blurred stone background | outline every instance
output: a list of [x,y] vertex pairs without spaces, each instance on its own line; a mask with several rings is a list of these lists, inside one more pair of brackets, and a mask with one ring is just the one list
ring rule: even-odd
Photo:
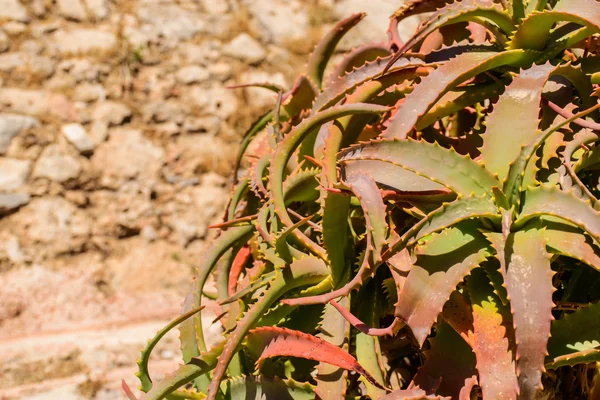
[[[119,388],[122,377],[136,388],[135,363],[139,350],[152,335],[178,313],[196,263],[211,235],[206,226],[219,221],[228,198],[232,162],[239,138],[255,116],[274,104],[274,96],[259,89],[227,90],[224,86],[238,83],[271,81],[289,88],[321,34],[336,21],[360,10],[369,14],[341,44],[343,50],[365,41],[385,41],[388,17],[400,4],[397,0],[0,0],[0,399],[52,400],[107,399],[125,398]],[[176,331],[157,347],[151,368],[156,377],[176,368],[179,357]]]

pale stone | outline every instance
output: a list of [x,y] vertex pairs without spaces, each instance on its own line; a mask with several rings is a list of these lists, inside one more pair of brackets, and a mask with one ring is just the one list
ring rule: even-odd
[[96,19],[104,19],[108,16],[109,12],[108,4],[106,0],[86,0],[87,7],[89,11],[93,14]]
[[182,68],[177,72],[176,77],[179,82],[183,84],[191,84],[205,81],[210,78],[210,73],[206,69],[199,66],[188,66]]
[[31,169],[31,161],[0,157],[0,191],[10,192],[19,188],[25,184],[30,173]]
[[26,204],[30,202],[30,195],[23,193],[0,193],[0,216],[4,215],[17,209]]
[[68,19],[71,19],[77,21],[81,21],[86,19],[86,11],[84,5],[81,0],[57,0],[58,9],[60,15]]
[[0,19],[5,18],[16,21],[27,22],[29,19],[27,12],[23,5],[17,0],[0,0]]
[[97,121],[101,121],[106,122],[111,125],[121,125],[128,118],[132,115],[131,109],[124,104],[111,101],[105,101],[97,105],[92,114],[92,118]]
[[248,63],[255,64],[265,59],[266,53],[260,43],[246,33],[242,33],[237,36],[229,43],[223,47],[223,54],[236,58]]
[[82,154],[90,154],[94,149],[94,144],[81,124],[68,124],[62,126],[61,131],[67,140]]
[[34,118],[26,116],[11,114],[0,114],[0,155],[4,154],[7,150],[13,138],[23,131],[34,127],[39,126],[39,121]]
[[33,177],[40,178],[46,178],[59,183],[63,183],[67,181],[78,177],[81,172],[81,166],[77,160],[65,152],[57,145],[50,145],[43,151],[34,168]]
[[58,52],[64,55],[73,54],[83,54],[103,52],[108,52],[114,49],[117,43],[117,39],[114,33],[98,29],[82,29],[63,30],[59,30],[52,35],[53,42]]
[[[296,0],[291,0],[275,2],[271,0],[243,0],[242,3],[247,6],[249,12],[253,18],[252,25],[254,29],[261,37],[265,41],[280,45],[286,46],[295,41],[306,41],[307,32],[309,27],[309,22],[308,7],[304,2]],[[381,30],[379,26],[377,30]]]

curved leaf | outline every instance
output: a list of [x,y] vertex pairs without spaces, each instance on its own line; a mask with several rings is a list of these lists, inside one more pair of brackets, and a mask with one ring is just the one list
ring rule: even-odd
[[278,356],[287,356],[303,358],[331,364],[344,369],[353,371],[365,377],[369,382],[378,387],[385,389],[383,385],[375,380],[356,360],[353,356],[338,347],[331,344],[323,340],[299,331],[290,330],[285,328],[273,327],[261,327],[250,331],[248,335],[248,341],[250,346],[258,352],[259,356],[257,362],[258,368],[266,358]]
[[467,196],[473,194],[477,195],[492,194],[492,188],[501,185],[499,181],[488,171],[469,157],[461,156],[453,150],[446,149],[435,143],[431,144],[423,141],[392,139],[378,139],[365,144],[361,144],[349,147],[340,153],[340,162],[343,166],[347,161],[357,160],[383,161],[403,168],[447,187],[460,195]]
[[515,49],[520,48],[541,50],[545,46],[551,27],[558,22],[566,21],[573,22],[589,27],[596,32],[600,32],[600,4],[595,0],[560,0],[552,11],[534,12],[521,23],[513,37],[510,48]]
[[357,69],[362,66],[379,58],[384,58],[389,56],[390,52],[387,46],[383,43],[376,43],[374,44],[368,44],[360,46],[352,50],[344,56],[342,60],[333,70],[326,85],[330,82],[334,81],[338,78],[343,76],[355,69]]
[[539,114],[542,91],[551,74],[555,71],[556,67],[550,64],[536,65],[519,73],[507,87],[495,105],[493,110],[486,120],[486,129],[483,138],[483,145],[480,150],[483,163],[488,170],[498,174],[498,178],[502,181],[508,176],[509,163],[518,157],[522,147],[530,143],[538,136]]
[[490,0],[461,0],[444,6],[432,14],[419,30],[411,37],[397,53],[393,58],[396,59],[414,46],[430,34],[444,26],[455,23],[466,21],[471,21],[475,18],[482,18],[490,21],[498,27],[506,34],[510,34],[515,28],[512,20],[509,14],[504,11],[501,5]]
[[585,235],[576,229],[564,224],[552,223],[544,223],[546,229],[544,235],[547,241],[547,246],[551,252],[556,253],[579,260],[600,271],[600,251],[598,247],[587,241]]
[[[376,114],[385,112],[389,108],[376,105],[358,103],[334,107],[318,113],[304,120],[299,124],[289,133],[284,138],[279,144],[275,156],[271,162],[269,173],[272,199],[275,211],[285,226],[292,226],[293,224],[285,206],[285,202],[283,190],[283,180],[286,166],[293,153],[307,135],[316,128],[325,123],[347,115],[366,113]],[[309,249],[320,257],[326,259],[325,251],[302,233],[296,230],[292,233],[299,240]]]
[[540,187],[529,188],[525,193],[523,207],[514,226],[521,226],[527,221],[537,216],[546,215],[556,216],[576,225],[592,236],[596,241],[600,241],[600,212],[593,209],[589,202],[578,198],[572,194],[553,187],[540,186]]
[[314,391],[314,387],[308,383],[302,383],[291,380],[275,379],[269,379],[263,376],[254,377],[242,376],[227,380],[229,400],[254,400],[271,399],[294,400],[312,400],[315,398]]
[[411,389],[396,390],[389,394],[385,396],[379,398],[378,400],[450,400],[450,397],[444,397],[436,395],[427,395],[425,391],[419,388],[414,388]]
[[399,106],[387,129],[381,135],[386,138],[406,138],[413,129],[419,120],[447,91],[461,83],[477,75],[490,69],[505,65],[517,66],[526,64],[532,60],[532,55],[520,50],[497,52],[469,52],[461,54],[443,64],[424,78],[406,98],[406,101]]
[[562,318],[553,322],[551,328],[551,336],[548,342],[548,356],[546,360],[546,365],[550,368],[555,368],[565,365],[573,365],[584,362],[600,361],[600,303],[595,303],[566,315]]
[[515,366],[507,337],[507,331],[504,325],[503,314],[500,310],[504,306],[494,293],[494,289],[490,284],[485,272],[479,269],[473,271],[467,281],[473,312],[473,330],[471,342],[477,359],[477,369],[479,373],[479,381],[484,399],[511,400],[517,398],[518,384]]
[[358,13],[338,22],[321,40],[314,50],[309,58],[307,68],[307,73],[309,77],[316,84],[318,88],[322,87],[323,76],[328,62],[332,55],[337,45],[344,35],[364,18],[366,14],[364,13]]
[[550,267],[550,256],[546,251],[546,243],[543,230],[533,228],[508,234],[505,243],[498,243],[493,239],[499,236],[487,236],[492,240],[497,252],[497,257],[501,258],[501,262],[505,267],[501,268],[513,316],[513,324],[515,329],[517,369],[521,397],[531,399],[542,386],[541,378],[544,367],[544,358],[547,342],[550,335],[550,323],[552,319],[552,294],[554,290],[552,283],[553,272]]
[[452,227],[431,238],[423,245],[418,247],[416,259],[398,296],[398,301],[395,312],[395,316],[399,317],[409,325],[418,343],[422,346],[444,305],[456,287],[468,274],[491,254],[487,247],[487,241],[475,230],[463,225],[462,227]]

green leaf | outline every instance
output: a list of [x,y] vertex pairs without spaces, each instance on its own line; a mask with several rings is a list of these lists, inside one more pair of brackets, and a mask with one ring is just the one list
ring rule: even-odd
[[345,19],[340,21],[323,37],[310,56],[308,61],[307,70],[307,74],[310,77],[319,89],[323,86],[323,76],[327,65],[338,43],[346,33],[363,19],[366,14],[364,13],[356,13]]
[[301,400],[315,400],[314,387],[308,383],[301,383],[293,380],[273,379],[269,379],[263,376],[254,377],[244,376],[227,380],[229,400],[251,400],[274,399]]
[[564,365],[575,365],[579,363],[587,363],[595,361],[600,361],[600,303],[595,303],[566,315],[562,318],[553,322],[551,328],[551,336],[548,342],[548,356],[546,360],[546,366],[549,368],[557,368]]
[[498,179],[503,181],[508,174],[510,162],[517,158],[522,147],[536,139],[538,135],[539,115],[541,97],[544,86],[551,74],[555,71],[556,67],[549,64],[537,65],[520,72],[507,87],[494,107],[493,112],[486,118],[486,129],[483,138],[483,145],[480,150],[483,163],[488,170],[498,174]]
[[[418,247],[416,259],[398,296],[398,301],[395,312],[395,316],[399,317],[409,325],[418,343],[422,346],[444,305],[457,286],[468,274],[491,254],[486,239],[469,225],[462,224],[462,226],[452,227],[431,238],[423,245]],[[451,242],[453,247],[448,246]]]
[[348,241],[347,239],[349,231],[348,222],[348,215],[350,207],[350,197],[332,192],[325,192],[325,196],[323,208],[323,218],[322,222],[323,238],[323,245],[327,252],[332,277],[333,287],[337,287],[347,268],[346,267],[345,253],[348,246]]
[[520,50],[497,52],[467,52],[459,55],[443,64],[424,78],[406,98],[405,102],[398,107],[398,111],[392,119],[387,129],[381,135],[386,138],[406,138],[416,125],[421,117],[425,115],[438,100],[449,90],[461,83],[473,77],[490,69],[506,65],[516,66],[529,64],[532,60],[532,55]]
[[[315,378],[317,385],[314,392],[323,400],[335,400],[342,399],[347,387],[347,370],[331,364],[325,361],[321,361],[316,368],[317,374]],[[319,328],[320,332],[317,337],[344,351],[348,352],[348,340],[350,325],[336,309],[330,304],[326,304],[322,323]],[[347,298],[342,298],[339,303],[344,307],[349,307]]]
[[549,215],[561,218],[568,222],[575,224],[593,237],[596,241],[600,240],[600,213],[592,208],[589,202],[578,198],[572,194],[553,187],[538,186],[540,187],[529,188],[525,193],[523,207],[515,224],[516,227],[523,226],[523,224],[533,218],[544,215]]
[[581,25],[587,26],[597,33],[600,32],[600,4],[595,0],[560,0],[552,11],[535,12],[523,20],[513,37],[510,47],[512,49],[530,49],[541,50],[546,44],[547,39],[551,30],[552,26],[558,22],[574,22]]
[[419,30],[409,39],[397,53],[396,57],[405,53],[430,34],[444,26],[460,22],[471,21],[476,18],[479,18],[491,21],[507,35],[511,33],[515,28],[512,20],[509,14],[504,11],[501,5],[489,0],[461,0],[444,6],[432,14]]
[[467,284],[473,311],[473,323],[472,344],[477,360],[477,369],[479,373],[479,381],[484,399],[508,400],[517,398],[518,384],[515,366],[509,344],[502,303],[495,294],[485,272],[481,269],[475,269],[467,279]]
[[[283,180],[287,164],[293,153],[307,135],[320,126],[325,123],[347,115],[366,113],[376,114],[385,112],[389,108],[380,106],[367,104],[358,103],[345,105],[334,107],[318,113],[304,120],[288,133],[278,145],[275,156],[271,163],[269,174],[272,199],[276,212],[283,224],[289,227],[293,224],[285,206],[285,202],[283,190]],[[293,235],[313,252],[323,259],[326,258],[325,251],[302,233],[296,230]]]
[[[342,166],[349,162],[370,161],[382,161],[403,168],[447,187],[461,196],[492,194],[492,188],[501,185],[499,181],[488,171],[479,164],[468,157],[460,155],[451,149],[446,149],[435,143],[431,144],[423,141],[392,139],[378,139],[365,144],[361,144],[349,147],[340,153],[340,162]],[[368,172],[374,172],[377,166],[372,164]],[[411,181],[408,190],[415,185]]]
[[583,233],[577,229],[565,224],[546,222],[543,224],[546,228],[544,235],[547,241],[547,246],[552,253],[555,253],[579,260],[600,271],[600,251],[598,247],[588,241]]

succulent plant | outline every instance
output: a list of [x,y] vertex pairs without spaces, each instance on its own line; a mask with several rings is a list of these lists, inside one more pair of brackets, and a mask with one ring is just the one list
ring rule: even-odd
[[[600,31],[600,3],[594,0],[520,1],[463,0],[448,4],[439,0],[417,0],[404,4],[391,18],[388,44],[368,44],[349,51],[334,67],[327,65],[341,37],[362,19],[363,14],[354,15],[336,25],[315,49],[303,74],[287,93],[272,84],[259,85],[278,94],[274,109],[257,120],[242,139],[233,191],[219,234],[205,254],[181,315],[150,341],[138,364],[144,398],[271,399],[533,399],[544,390],[564,393],[565,399],[600,395],[600,289],[599,112],[600,57],[597,42]],[[184,366],[157,383],[148,374],[148,355],[165,333],[179,324]],[[199,313],[205,296],[214,297],[222,310],[223,341],[208,349]],[[397,26],[405,17],[432,12],[405,44],[398,37]],[[208,294],[204,285],[214,272],[217,295]]]

